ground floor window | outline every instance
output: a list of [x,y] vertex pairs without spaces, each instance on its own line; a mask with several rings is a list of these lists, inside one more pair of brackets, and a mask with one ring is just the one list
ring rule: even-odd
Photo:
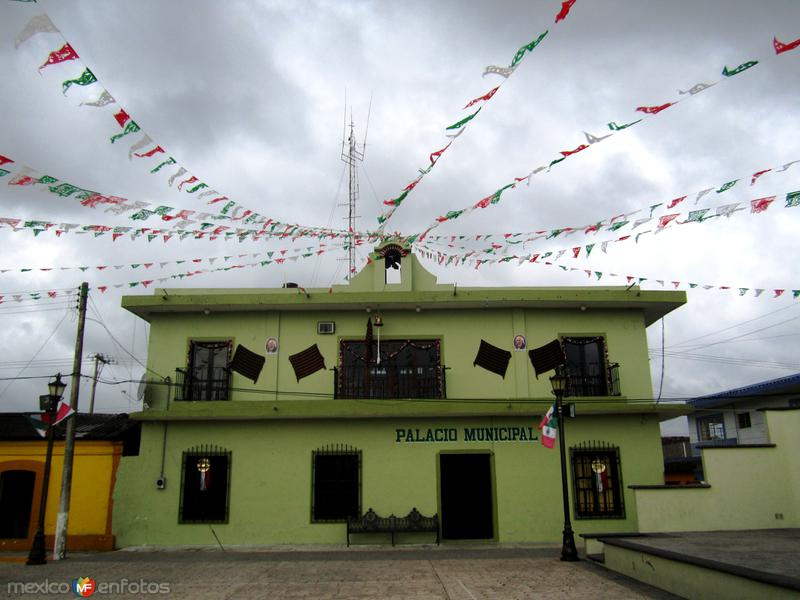
[[321,448],[312,452],[312,489],[311,518],[312,522],[344,522],[349,517],[361,517],[361,452],[353,447],[342,445],[336,445]]
[[622,487],[619,448],[601,443],[594,442],[590,444],[583,444],[570,449],[570,453],[573,476],[575,518],[625,518]]
[[231,452],[215,446],[198,446],[183,453],[181,493],[179,523],[228,523],[230,479]]

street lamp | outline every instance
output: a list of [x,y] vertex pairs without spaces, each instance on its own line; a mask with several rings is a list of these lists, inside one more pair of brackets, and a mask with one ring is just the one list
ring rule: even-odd
[[560,561],[575,561],[579,560],[574,538],[574,534],[571,526],[566,466],[563,411],[563,404],[562,400],[567,388],[568,379],[563,365],[555,368],[555,373],[550,379],[553,393],[556,397],[556,409],[558,424],[558,433],[560,453],[562,493],[564,518],[564,527],[562,535],[562,548]]
[[27,560],[26,565],[37,565],[46,564],[46,559],[44,535],[44,526],[49,479],[51,465],[54,436],[54,423],[56,416],[59,402],[67,385],[61,381],[61,376],[59,372],[53,381],[48,382],[49,394],[40,396],[40,408],[47,413],[48,435],[47,450],[43,478],[37,526]]

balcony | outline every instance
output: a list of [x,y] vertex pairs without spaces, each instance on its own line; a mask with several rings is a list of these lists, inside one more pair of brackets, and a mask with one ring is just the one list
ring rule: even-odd
[[619,381],[619,363],[612,363],[606,368],[604,372],[593,373],[587,369],[568,367],[568,379],[567,390],[569,396],[582,396],[586,397],[599,396],[621,396]]
[[203,370],[203,376],[194,376],[190,370],[176,368],[176,384],[175,401],[224,401],[229,399],[231,376],[229,369],[222,367],[217,367]]
[[419,366],[378,365],[372,364],[366,365],[362,363],[334,369],[335,385],[335,399],[389,399],[412,398],[446,398],[445,372],[446,368],[442,365]]

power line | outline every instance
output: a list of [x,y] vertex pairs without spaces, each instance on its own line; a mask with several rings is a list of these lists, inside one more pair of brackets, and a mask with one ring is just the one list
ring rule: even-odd
[[[50,341],[66,318],[70,313],[66,310],[64,314],[48,337],[25,366],[21,368],[17,375],[19,375],[27,369],[30,364],[47,345]],[[12,379],[0,392],[0,400],[2,399],[5,393],[14,382]]]
[[675,353],[665,352],[666,355],[676,359],[693,360],[693,361],[704,362],[761,368],[772,368],[793,371],[800,369],[800,363],[783,363],[775,361],[768,361],[744,358],[736,358],[717,356],[711,356],[699,354],[679,353]]
[[691,338],[682,342],[670,345],[669,347],[673,347],[686,345],[691,342],[702,338],[709,337],[761,319],[795,307],[797,304],[792,304],[764,314],[732,325],[716,331]]
[[126,354],[148,371],[158,376],[159,378],[164,379],[164,376],[149,368],[123,346],[116,338],[104,322],[101,313],[92,300],[91,307],[100,320],[93,319],[89,318],[88,320],[95,322],[101,325],[109,335],[114,343]]

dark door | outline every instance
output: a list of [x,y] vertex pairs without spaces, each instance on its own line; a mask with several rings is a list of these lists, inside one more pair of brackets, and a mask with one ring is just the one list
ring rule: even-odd
[[16,470],[0,473],[0,538],[7,539],[23,539],[28,537],[28,530],[30,521],[36,475],[34,471]]
[[440,488],[442,535],[443,539],[490,539],[494,537],[490,454],[440,454]]

